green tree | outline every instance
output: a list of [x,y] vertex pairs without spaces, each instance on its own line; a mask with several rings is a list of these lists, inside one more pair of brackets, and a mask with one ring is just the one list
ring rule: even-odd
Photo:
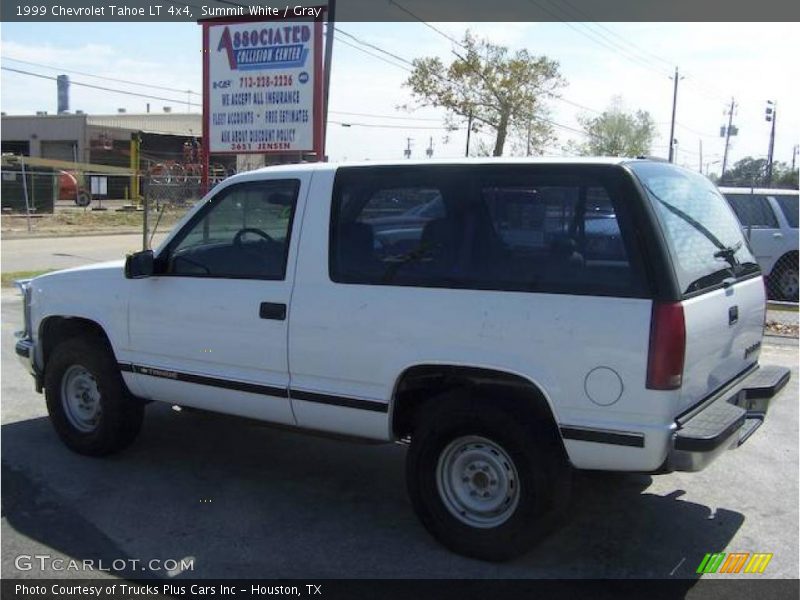
[[557,62],[543,56],[532,56],[526,49],[511,53],[508,48],[475,37],[467,31],[452,63],[448,67],[437,57],[415,58],[413,71],[404,85],[412,90],[412,96],[419,105],[445,108],[450,114],[447,126],[455,128],[452,117],[472,118],[476,127],[494,129],[495,139],[492,154],[501,157],[509,134],[525,132],[531,131],[531,144],[537,146],[531,150],[539,151],[546,141],[552,138],[552,127],[547,120],[545,100],[565,84],[559,73]]
[[773,186],[779,188],[797,189],[800,188],[800,173],[797,169],[791,170],[791,168],[781,163],[777,163],[783,167],[773,174]]
[[720,177],[720,185],[740,187],[760,187],[765,183],[766,163],[766,159],[762,158],[745,157],[737,162]]
[[[764,158],[745,157],[735,163],[720,179],[720,185],[740,187],[767,187],[766,174],[768,161]],[[792,170],[790,166],[783,162],[777,161],[773,165],[773,177],[768,187],[798,189],[798,169]]]
[[597,116],[582,115],[577,118],[586,136],[586,141],[582,143],[571,142],[566,148],[586,156],[609,156],[632,157],[650,155],[651,147],[656,135],[655,123],[648,112],[640,110],[633,112],[627,111],[620,97],[615,97],[607,109]]

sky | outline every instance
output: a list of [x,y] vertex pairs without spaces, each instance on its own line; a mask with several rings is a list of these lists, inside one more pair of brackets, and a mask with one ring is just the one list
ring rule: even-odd
[[[680,70],[676,121],[677,163],[699,170],[701,145],[704,170],[718,173],[725,143],[720,134],[732,96],[737,103],[734,121],[740,134],[732,139],[729,164],[745,156],[765,157],[768,150],[770,126],[763,117],[767,99],[777,101],[776,160],[791,163],[794,146],[800,141],[800,37],[797,23],[439,23],[399,23],[339,23],[334,45],[327,152],[332,160],[401,159],[411,137],[412,158],[425,158],[425,149],[432,143],[434,158],[456,158],[464,155],[466,130],[445,131],[442,110],[423,108],[411,111],[400,108],[414,102],[407,87],[408,65],[348,37],[345,33],[409,61],[426,56],[438,56],[446,63],[452,62],[454,45],[447,37],[461,38],[466,30],[499,44],[555,59],[568,85],[561,90],[562,99],[549,101],[550,119],[562,126],[556,128],[557,142],[548,146],[546,154],[561,154],[564,143],[580,140],[578,117],[604,110],[617,95],[628,109],[648,111],[657,124],[658,136],[653,145],[653,155],[667,156],[673,87],[672,73],[676,65]],[[4,23],[0,33],[2,66],[53,76],[64,71],[77,81],[166,98],[160,101],[71,85],[71,109],[105,115],[123,107],[129,112],[144,112],[148,101],[154,111],[168,104],[175,111],[200,112],[199,104],[202,86],[200,26],[190,23]],[[2,70],[0,82],[0,109],[8,114],[32,114],[39,110],[56,113],[56,82]],[[98,79],[90,75],[147,83],[147,87]],[[479,134],[472,144],[492,145],[492,134]],[[189,94],[149,86],[194,91]]]

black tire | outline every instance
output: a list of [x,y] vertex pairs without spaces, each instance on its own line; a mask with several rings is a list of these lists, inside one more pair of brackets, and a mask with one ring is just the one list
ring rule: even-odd
[[[563,515],[568,499],[571,474],[560,440],[551,423],[536,419],[517,398],[489,397],[485,394],[462,390],[445,394],[428,402],[419,416],[407,457],[406,476],[409,495],[416,513],[427,530],[446,547],[459,554],[490,561],[505,561],[524,554],[553,529]],[[448,449],[473,436],[487,439],[511,459],[519,486],[515,509],[509,511],[505,521],[496,525],[475,526],[455,517],[451,509],[457,510],[452,501],[445,500],[438,474],[439,459],[447,456]]]
[[778,300],[794,302],[798,301],[798,256],[789,254],[784,256],[775,264],[769,278],[769,286],[772,297]]
[[91,198],[88,193],[84,192],[80,192],[77,196],[75,202],[77,206],[81,207],[85,207],[89,206],[91,202]]
[[[92,456],[104,456],[120,451],[132,443],[141,429],[144,412],[144,403],[130,396],[124,384],[118,366],[106,341],[98,337],[87,337],[68,340],[61,343],[54,349],[46,367],[44,386],[47,406],[51,421],[57,433],[66,446],[77,453]],[[62,393],[62,382],[68,371],[79,372],[81,367],[93,377],[99,397],[100,411],[91,430],[82,430],[74,424],[75,417],[69,415]]]

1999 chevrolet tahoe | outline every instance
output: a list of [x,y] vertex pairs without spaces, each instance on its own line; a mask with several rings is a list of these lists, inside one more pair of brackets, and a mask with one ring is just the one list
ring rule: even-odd
[[483,559],[503,560],[527,551],[564,503],[571,469],[650,472],[699,471],[723,451],[740,445],[763,423],[770,400],[788,382],[789,370],[758,365],[766,307],[763,276],[731,209],[713,185],[700,175],[660,161],[639,159],[522,160],[486,159],[449,162],[341,165],[323,163],[272,167],[231,177],[198,202],[156,251],[139,252],[122,261],[60,271],[23,283],[25,325],[15,349],[43,391],[54,429],[71,450],[96,457],[124,449],[138,436],[147,401],[158,401],[318,431],[388,442],[408,440],[407,486],[414,507],[425,527],[449,549]]

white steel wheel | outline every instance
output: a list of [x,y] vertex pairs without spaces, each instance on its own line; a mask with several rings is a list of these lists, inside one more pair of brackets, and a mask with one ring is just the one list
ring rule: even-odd
[[514,514],[520,499],[520,479],[513,461],[501,446],[484,437],[470,435],[457,438],[447,445],[440,454],[436,470],[436,481],[439,494],[444,505],[455,518],[470,527],[483,528],[493,528],[502,525]]
[[72,365],[65,370],[61,380],[61,401],[64,413],[70,425],[80,432],[87,433],[93,432],[98,426],[102,413],[101,396],[95,378],[89,370],[80,365]]

